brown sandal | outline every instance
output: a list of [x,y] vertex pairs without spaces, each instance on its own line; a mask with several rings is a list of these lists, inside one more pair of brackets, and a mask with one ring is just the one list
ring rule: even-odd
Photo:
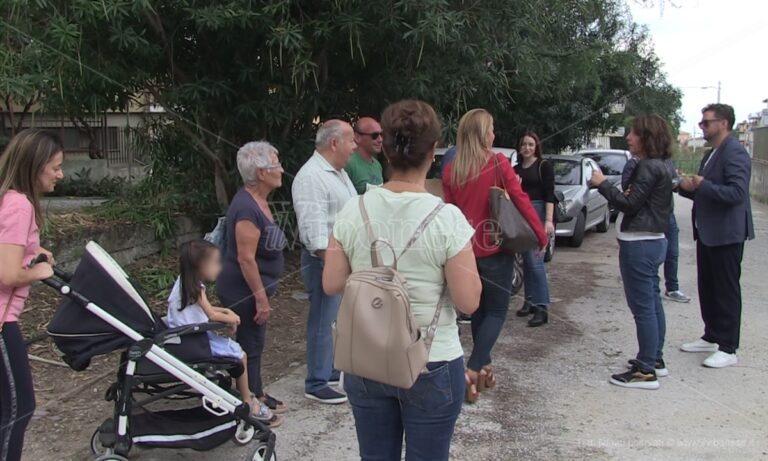
[[478,386],[483,388],[483,390],[487,389],[491,389],[495,387],[496,383],[496,379],[494,374],[493,369],[490,365],[487,365],[481,369],[480,379],[483,383]]
[[469,369],[465,370],[465,381],[466,385],[465,400],[468,403],[475,403],[479,398],[479,393],[477,384],[478,382],[478,377],[477,373]]

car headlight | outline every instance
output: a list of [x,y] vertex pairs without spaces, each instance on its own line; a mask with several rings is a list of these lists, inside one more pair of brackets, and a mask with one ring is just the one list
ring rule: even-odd
[[566,199],[564,202],[564,203],[566,210],[569,210],[571,207],[573,203],[573,200],[571,199]]

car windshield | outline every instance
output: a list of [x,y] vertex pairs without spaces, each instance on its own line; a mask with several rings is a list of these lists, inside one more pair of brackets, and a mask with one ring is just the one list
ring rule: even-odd
[[623,154],[612,154],[606,153],[604,154],[599,153],[595,154],[583,154],[589,157],[596,161],[605,175],[609,175],[620,176],[622,173],[627,160],[626,156]]
[[581,185],[582,181],[582,173],[581,162],[574,160],[557,159],[553,161],[553,166],[555,178],[555,185]]

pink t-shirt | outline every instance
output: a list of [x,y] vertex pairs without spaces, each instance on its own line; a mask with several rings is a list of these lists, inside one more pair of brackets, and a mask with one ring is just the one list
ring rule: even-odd
[[[39,236],[39,229],[36,221],[34,207],[26,195],[10,189],[0,200],[0,244],[18,245],[24,247],[23,267],[27,266],[32,260],[40,245]],[[29,286],[16,288],[15,290],[0,283],[0,321],[5,313],[6,305],[9,309],[5,322],[12,322],[17,321],[29,292]],[[9,304],[9,298],[13,292],[13,298]]]

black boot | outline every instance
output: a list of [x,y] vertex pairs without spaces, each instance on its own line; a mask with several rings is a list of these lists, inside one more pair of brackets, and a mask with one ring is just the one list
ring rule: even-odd
[[516,315],[519,317],[526,317],[531,314],[533,313],[533,307],[528,300],[525,300],[523,305],[517,312],[516,310]]
[[533,306],[533,317],[529,320],[528,325],[530,327],[537,327],[547,323],[548,321],[548,312],[546,306]]

